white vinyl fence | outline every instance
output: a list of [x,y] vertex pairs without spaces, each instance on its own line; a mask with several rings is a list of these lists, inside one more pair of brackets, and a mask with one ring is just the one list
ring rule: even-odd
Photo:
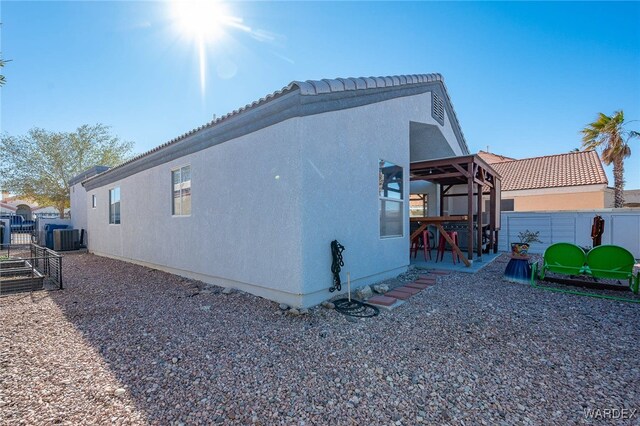
[[635,258],[640,258],[640,208],[625,208],[621,209],[607,209],[576,211],[506,212],[501,213],[501,229],[499,233],[499,247],[501,251],[510,251],[510,243],[518,241],[518,233],[527,230],[540,232],[539,238],[544,242],[531,244],[529,252],[541,254],[549,245],[559,242],[568,242],[584,247],[591,247],[593,243],[591,237],[591,227],[595,216],[600,215],[605,221],[604,232],[602,236],[602,244],[614,244],[625,248],[634,254]]

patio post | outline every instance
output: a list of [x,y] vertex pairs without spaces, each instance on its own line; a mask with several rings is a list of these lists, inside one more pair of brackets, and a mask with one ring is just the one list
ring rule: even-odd
[[470,261],[473,260],[473,249],[474,245],[473,232],[473,198],[474,168],[474,164],[471,160],[467,165],[468,172],[467,179],[467,196],[468,206],[467,213],[468,217],[467,224],[467,244],[468,258]]
[[497,209],[496,208],[497,201],[496,200],[495,179],[494,184],[490,189],[490,223],[489,221],[490,227],[490,248],[492,249],[493,253],[497,253],[497,234],[495,229],[496,223],[495,217]]
[[482,258],[482,251],[483,229],[482,216],[483,208],[482,204],[483,198],[483,185],[479,183],[477,185],[477,228],[478,226],[477,233],[477,252],[478,258]]

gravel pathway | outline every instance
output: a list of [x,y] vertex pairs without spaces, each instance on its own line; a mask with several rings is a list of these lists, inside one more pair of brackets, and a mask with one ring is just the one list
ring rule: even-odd
[[[64,256],[66,290],[0,298],[0,424],[74,424],[311,424],[404,425],[427,424],[613,424],[585,419],[585,409],[640,409],[640,306],[584,297],[546,292],[500,280],[507,260],[504,256],[475,275],[456,273],[438,278],[438,284],[411,298],[405,305],[372,319],[355,320],[323,308],[312,309],[310,315],[285,316],[277,304],[240,292],[224,295],[219,288],[139,266],[86,254]],[[640,412],[616,424],[640,424]]]

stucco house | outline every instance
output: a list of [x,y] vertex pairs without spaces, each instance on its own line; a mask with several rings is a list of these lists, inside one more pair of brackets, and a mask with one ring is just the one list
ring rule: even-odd
[[624,193],[624,201],[625,199],[624,207],[640,207],[640,189],[633,189],[631,190],[624,190],[623,195]]
[[[38,217],[55,217],[59,216],[59,212],[55,207],[49,206],[40,206],[35,202],[31,200],[27,200],[12,196],[7,193],[2,193],[3,197],[0,200],[0,215],[16,215],[21,216],[23,220],[34,220]],[[65,208],[65,214],[67,214],[69,210]]]
[[[95,254],[124,260],[227,287],[231,287],[294,306],[312,306],[336,294],[328,291],[332,284],[330,242],[336,239],[345,246],[343,273],[350,272],[353,288],[400,274],[409,266],[409,224],[410,166],[412,162],[470,154],[443,80],[439,73],[370,78],[346,78],[293,82],[282,89],[174,139],[117,167],[72,180],[72,218],[75,228],[87,229],[88,249]],[[435,185],[420,182],[420,193],[436,193]]]
[[610,208],[614,205],[613,189],[608,187],[608,180],[600,159],[596,151],[578,151],[561,154],[521,159],[516,159],[480,150],[478,154],[502,176],[501,211],[531,211],[582,210]]

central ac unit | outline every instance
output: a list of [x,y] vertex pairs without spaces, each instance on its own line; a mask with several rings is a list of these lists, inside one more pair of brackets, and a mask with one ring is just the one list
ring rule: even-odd
[[54,251],[74,250],[78,249],[80,244],[79,235],[79,230],[75,229],[59,229],[53,231],[53,247]]

